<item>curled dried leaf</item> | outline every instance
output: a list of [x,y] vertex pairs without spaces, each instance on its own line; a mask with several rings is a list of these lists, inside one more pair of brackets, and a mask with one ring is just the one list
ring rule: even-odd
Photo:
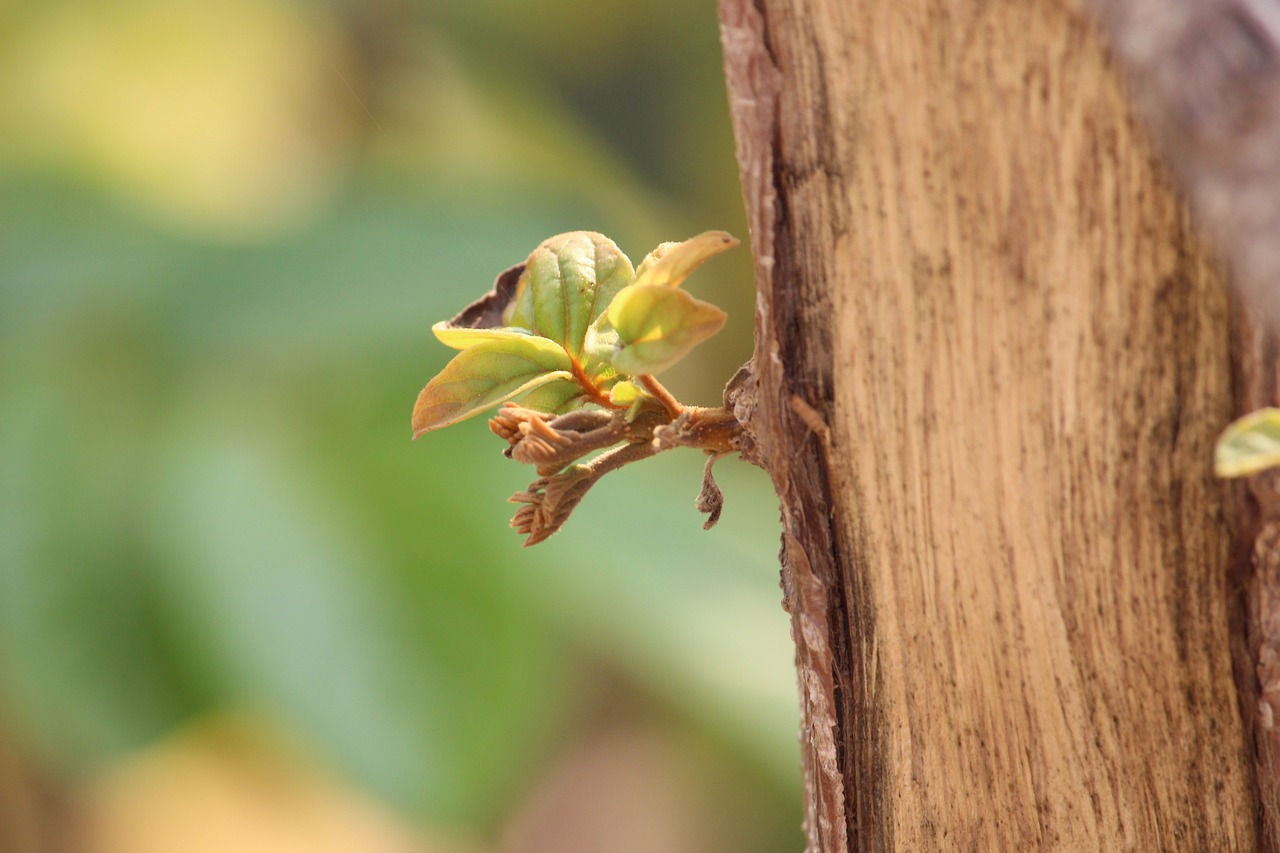
[[438,339],[452,347],[462,349],[487,337],[483,333],[489,331],[511,331],[504,328],[503,315],[513,298],[526,267],[524,262],[507,269],[498,276],[492,289],[486,294],[466,307],[452,319],[435,324],[432,328]]
[[702,488],[695,502],[696,509],[708,516],[703,526],[703,530],[709,530],[716,525],[721,515],[724,502],[723,494],[714,479],[712,471],[714,463],[726,454],[718,453],[710,455],[705,466]]

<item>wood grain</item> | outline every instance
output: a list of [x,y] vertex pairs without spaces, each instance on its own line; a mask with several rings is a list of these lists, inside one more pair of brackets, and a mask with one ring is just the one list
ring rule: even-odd
[[751,427],[783,501],[784,586],[798,648],[810,850],[1256,850],[1259,808],[1251,758],[1233,684],[1228,626],[1241,604],[1229,581],[1228,491],[1211,477],[1212,440],[1232,414],[1227,293],[1137,125],[1096,35],[1078,11],[1059,2],[720,0],[730,97],[758,266],[757,409]]
[[[1259,850],[1268,853],[1280,851],[1280,609],[1280,471],[1268,471],[1250,478],[1237,488],[1232,580],[1244,591],[1245,610],[1232,626],[1236,664],[1236,676],[1245,724],[1253,733],[1255,769],[1260,807]],[[1268,321],[1263,307],[1244,298],[1237,301],[1236,331],[1237,387],[1242,412],[1280,403],[1280,341],[1274,324]]]
[[[1277,369],[1280,352],[1280,6],[1270,0],[1184,0],[1173,5],[1155,0],[1088,0],[1087,6],[1100,21],[1146,123],[1190,204],[1200,228],[1207,233],[1231,271],[1236,298],[1237,414],[1280,403]],[[1251,478],[1238,492],[1233,580],[1245,591],[1245,617],[1232,627],[1237,649],[1236,675],[1246,722],[1254,731],[1261,821],[1259,850],[1280,851],[1280,636],[1280,475],[1271,472]]]

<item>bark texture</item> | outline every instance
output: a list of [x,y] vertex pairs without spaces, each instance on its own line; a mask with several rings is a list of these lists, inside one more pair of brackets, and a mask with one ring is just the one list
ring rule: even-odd
[[[1245,723],[1253,735],[1254,758],[1260,808],[1260,849],[1270,853],[1280,850],[1280,472],[1272,471],[1250,478],[1238,491],[1233,582],[1244,591],[1245,611],[1233,627],[1236,650],[1236,675]],[[1256,303],[1251,303],[1245,291],[1238,305],[1238,378],[1242,412],[1280,403],[1280,345],[1274,320]]]
[[[1230,267],[1237,296],[1238,414],[1279,404],[1280,316],[1280,5],[1272,0],[1184,0],[1175,4],[1148,0],[1090,0],[1089,5],[1107,33],[1114,53],[1121,62],[1137,102],[1167,161],[1190,201],[1198,223],[1207,232]],[[1253,729],[1264,847],[1271,852],[1280,849],[1280,614],[1280,475],[1269,473],[1249,480],[1238,501],[1235,580],[1245,592],[1247,618],[1234,626],[1237,639],[1237,675],[1246,723]]]
[[1227,291],[1129,109],[1122,85],[1084,13],[1062,2],[720,0],[726,67],[758,277],[755,411],[744,411],[783,502],[783,591],[797,647],[810,850],[1258,850],[1260,808],[1247,729],[1238,708],[1228,625],[1242,622],[1238,591],[1230,585],[1229,493],[1210,471],[1215,434],[1233,415]]

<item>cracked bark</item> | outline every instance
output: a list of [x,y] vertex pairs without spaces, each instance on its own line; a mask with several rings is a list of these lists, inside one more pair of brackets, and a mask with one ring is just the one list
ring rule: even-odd
[[[1262,817],[1270,782],[1255,766],[1272,729],[1256,728],[1257,671],[1264,685],[1280,684],[1280,641],[1268,646],[1266,602],[1253,575],[1248,610],[1232,577],[1231,491],[1210,476],[1213,438],[1235,413],[1228,297],[1221,270],[1200,245],[1090,21],[1072,4],[921,0],[876,4],[829,0],[720,0],[725,62],[758,283],[754,392],[742,410],[783,503],[783,592],[797,648],[809,850],[1269,850],[1274,826]],[[1140,57],[1187,40],[1140,40],[1141,4],[1097,1],[1095,10],[1113,38],[1135,27],[1115,51],[1142,92]],[[1237,277],[1265,268],[1266,251],[1240,256],[1222,242]],[[1247,221],[1254,235],[1274,233],[1259,201]],[[1255,540],[1237,539],[1240,570]],[[1179,150],[1153,121],[1162,152]],[[1249,147],[1258,163],[1279,148]],[[1212,210],[1187,183],[1198,213]]]

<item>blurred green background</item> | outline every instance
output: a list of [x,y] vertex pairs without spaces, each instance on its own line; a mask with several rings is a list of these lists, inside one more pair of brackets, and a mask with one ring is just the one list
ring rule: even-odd
[[[801,849],[795,704],[788,622],[778,603],[776,503],[763,473],[735,460],[716,468],[728,502],[721,525],[706,533],[693,506],[703,460],[678,451],[605,478],[559,535],[531,550],[508,528],[507,496],[532,480],[478,418],[410,443],[409,416],[416,393],[451,355],[428,329],[488,289],[496,275],[553,233],[581,228],[607,233],[637,262],[653,245],[717,227],[745,236],[713,4],[671,0],[435,0],[6,0],[0,7],[0,849],[14,853],[190,853],[194,851],[440,851],[744,853]],[[754,292],[746,247],[701,268],[686,287],[730,312],[729,327],[663,378],[685,402],[710,403],[750,350]]]

